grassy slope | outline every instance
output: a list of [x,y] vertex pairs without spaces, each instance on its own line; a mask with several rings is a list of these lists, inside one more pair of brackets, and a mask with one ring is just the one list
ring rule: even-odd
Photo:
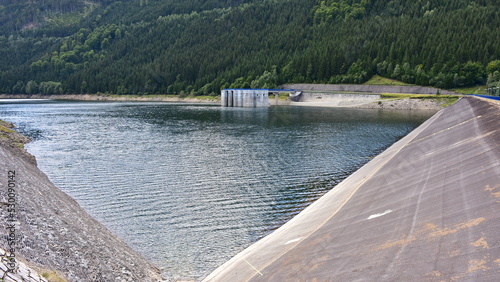
[[374,75],[371,79],[364,83],[366,85],[380,85],[399,86],[409,86],[413,84],[409,84],[396,80],[387,78],[379,76],[380,75]]
[[[416,99],[427,99],[442,100],[446,100],[445,105],[450,105],[458,100],[459,96],[449,95],[424,95],[402,94],[392,94],[388,93],[386,94],[382,94],[382,98],[387,99],[403,99],[407,98]],[[374,75],[371,79],[363,84],[368,85],[379,85],[402,86],[406,86],[411,85],[400,81],[379,76],[380,75]],[[461,94],[486,94],[486,87],[487,86],[483,85],[478,86],[452,89],[450,90]]]
[[452,91],[463,94],[476,94],[483,95],[487,94],[486,89],[487,91],[487,87],[484,85],[480,85],[482,86],[467,87],[463,88],[459,88],[451,89],[451,91]]

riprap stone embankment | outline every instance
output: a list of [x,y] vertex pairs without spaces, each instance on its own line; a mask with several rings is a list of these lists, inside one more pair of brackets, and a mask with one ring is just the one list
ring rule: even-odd
[[[15,260],[26,262],[29,268],[54,271],[69,281],[161,281],[160,270],[154,266],[81,208],[76,201],[56,187],[43,172],[38,169],[33,157],[22,148],[27,139],[13,131],[7,123],[2,123],[0,134],[0,200],[0,248],[10,252],[12,245],[9,245],[10,239],[15,238]],[[92,171],[82,172],[92,178]],[[11,194],[7,193],[9,187],[14,189]],[[8,209],[14,207],[9,203],[15,203],[14,211]]]

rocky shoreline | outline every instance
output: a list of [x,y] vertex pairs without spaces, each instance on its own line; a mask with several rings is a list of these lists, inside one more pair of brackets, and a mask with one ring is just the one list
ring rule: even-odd
[[374,102],[356,106],[357,108],[372,109],[387,109],[410,110],[434,110],[438,111],[446,107],[446,102],[436,100],[432,99],[414,99],[406,98],[404,99],[395,99],[381,100],[377,102]]
[[400,110],[426,110],[439,111],[447,106],[448,101],[440,101],[432,99],[414,99],[407,98],[403,99],[380,99],[374,102],[362,101],[351,101],[347,100],[343,101],[335,101],[291,102],[286,105],[299,106],[308,106],[313,107],[350,108],[373,109]]
[[[35,273],[34,269],[43,276],[54,276],[56,281],[163,281],[160,270],[128,246],[124,242],[86,212],[76,201],[56,187],[36,165],[35,158],[22,147],[29,139],[14,131],[11,124],[3,121],[0,124],[0,166],[4,171],[0,180],[0,215],[2,219],[0,226],[0,249],[5,250],[0,267],[5,277],[12,276],[4,281],[42,281],[38,276],[33,278],[39,280],[30,280],[29,275],[23,280],[14,280],[28,273]],[[6,269],[9,262],[15,262],[10,268],[14,273]]]
[[[334,107],[345,107],[371,109],[386,109],[409,110],[440,110],[447,106],[446,102],[432,99],[416,99],[407,98],[403,99],[381,99],[378,101],[369,103],[357,102],[349,102],[331,103],[331,101],[299,102],[293,102],[289,100],[278,100],[277,105],[284,106],[290,105],[301,106]],[[0,94],[0,99],[43,99],[66,100],[89,101],[126,101],[149,102],[172,102],[191,103],[212,104],[216,105],[220,104],[220,99],[201,99],[190,97],[183,98],[158,95],[142,96],[133,96],[125,95],[121,96],[113,95],[81,94],[47,95],[37,94]],[[270,105],[276,105],[276,100],[270,96],[269,101]]]

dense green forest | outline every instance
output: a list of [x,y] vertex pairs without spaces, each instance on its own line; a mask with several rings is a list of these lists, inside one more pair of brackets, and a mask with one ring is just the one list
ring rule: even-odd
[[500,86],[500,7],[497,0],[183,0],[42,0],[0,0],[0,93],[98,93],[137,94],[170,93],[181,94],[218,94],[221,88],[235,87],[274,87],[283,83],[363,83],[375,74],[414,84],[450,88],[478,85]]

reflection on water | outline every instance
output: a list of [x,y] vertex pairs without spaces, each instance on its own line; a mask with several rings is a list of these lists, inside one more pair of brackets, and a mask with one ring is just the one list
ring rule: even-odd
[[34,141],[27,146],[29,151],[37,157],[39,166],[57,186],[77,200],[86,210],[163,270],[165,276],[200,279],[234,255],[281,225],[329,190],[372,157],[416,127],[433,113],[370,110],[294,107],[248,108],[222,108],[215,106],[159,103],[20,101],[4,102],[0,103],[0,118],[14,122],[20,131],[32,137]]

